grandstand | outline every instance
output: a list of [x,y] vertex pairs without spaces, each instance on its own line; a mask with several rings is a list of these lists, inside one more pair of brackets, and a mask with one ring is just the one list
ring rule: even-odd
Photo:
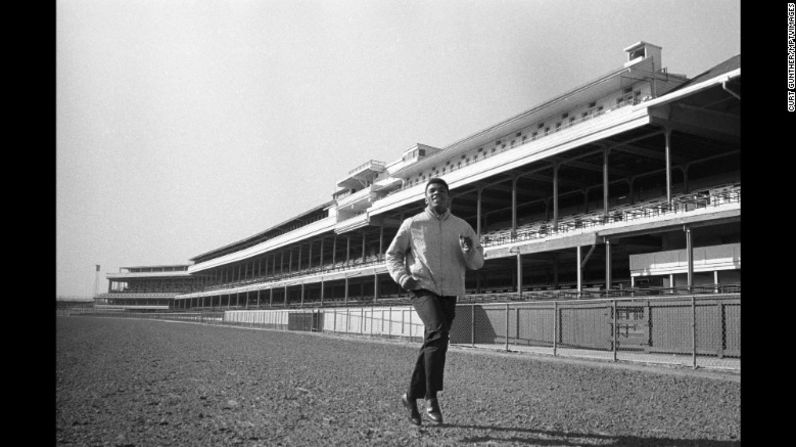
[[668,71],[662,63],[662,47],[641,41],[624,49],[626,60],[619,68],[440,149],[421,143],[411,145],[393,162],[366,160],[339,178],[333,195],[315,207],[259,233],[193,257],[188,264],[176,266],[128,267],[107,275],[110,290],[96,297],[96,305],[110,308],[203,310],[367,305],[402,303],[409,296],[391,281],[384,264],[384,253],[402,220],[422,210],[424,186],[430,177],[443,177],[451,187],[452,212],[468,221],[481,237],[486,261],[483,270],[467,273],[465,300],[533,300],[657,294],[739,292],[740,288],[740,56],[731,57],[692,79]]
[[109,282],[107,292],[96,295],[94,308],[105,310],[137,310],[146,311],[167,310],[174,307],[174,300],[176,296],[198,290],[202,287],[202,277],[189,275],[188,270],[189,264],[169,265],[121,267],[117,273],[105,274]]

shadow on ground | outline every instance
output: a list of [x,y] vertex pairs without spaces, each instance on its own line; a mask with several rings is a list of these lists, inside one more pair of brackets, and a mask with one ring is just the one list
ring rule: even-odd
[[[479,430],[485,431],[485,435],[464,437],[458,440],[464,443],[484,443],[489,442],[523,444],[538,446],[599,446],[622,447],[640,446],[661,447],[741,447],[741,440],[729,440],[725,441],[705,439],[676,439],[661,437],[648,437],[566,432],[544,430],[515,427],[504,427],[472,425],[445,424],[436,427],[442,429],[449,428]],[[501,436],[493,432],[505,432],[508,436]]]

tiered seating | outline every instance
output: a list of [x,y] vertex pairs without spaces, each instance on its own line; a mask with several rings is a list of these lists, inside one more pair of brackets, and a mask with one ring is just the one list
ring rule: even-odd
[[740,202],[740,182],[702,188],[674,195],[670,204],[665,197],[648,198],[644,201],[612,207],[607,217],[602,210],[596,210],[591,212],[567,215],[559,218],[557,228],[553,228],[552,220],[538,220],[531,222],[527,222],[517,226],[516,236],[512,237],[511,228],[497,228],[482,234],[482,244],[488,246],[547,237],[557,234],[581,230],[586,228],[621,222],[631,221],[636,219],[654,217],[672,213],[685,212],[707,207]]
[[385,256],[378,254],[350,260],[349,262],[342,261],[326,264],[322,266],[315,266],[295,271],[267,275],[263,275],[239,281],[235,281],[222,284],[216,284],[207,286],[204,290],[215,290],[246,285],[268,281],[275,281],[297,277],[315,273],[338,271],[357,266],[362,266],[376,264],[383,262]]

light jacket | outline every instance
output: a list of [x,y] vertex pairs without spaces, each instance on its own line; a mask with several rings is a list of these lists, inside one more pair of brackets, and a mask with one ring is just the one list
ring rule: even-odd
[[[404,220],[386,252],[386,266],[391,277],[403,288],[410,277],[414,277],[422,288],[443,296],[460,296],[465,294],[465,269],[477,270],[484,265],[483,248],[477,235],[470,225],[464,220],[451,214],[449,210],[438,217],[427,208],[422,212]],[[473,242],[469,252],[466,256],[461,248],[459,240],[460,235],[471,238]]]

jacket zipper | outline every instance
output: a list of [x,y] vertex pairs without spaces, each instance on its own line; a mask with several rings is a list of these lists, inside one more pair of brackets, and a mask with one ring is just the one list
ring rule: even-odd
[[[441,275],[445,275],[442,264],[444,244],[442,226],[442,219],[439,219],[438,222],[439,223],[438,228],[438,240],[441,242],[439,243],[438,270]],[[439,291],[440,295],[444,295],[445,291],[442,290],[441,285],[445,283],[444,276],[439,283],[442,283],[437,285],[440,289]]]

